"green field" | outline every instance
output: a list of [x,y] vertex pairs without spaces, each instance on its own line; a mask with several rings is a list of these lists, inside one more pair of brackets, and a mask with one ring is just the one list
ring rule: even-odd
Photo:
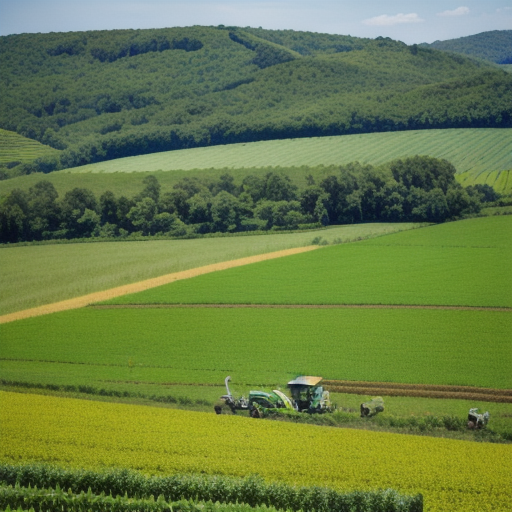
[[[247,394],[250,389],[282,389],[290,379],[300,374],[321,375],[324,379],[469,386],[512,389],[510,338],[512,319],[510,311],[394,308],[212,308],[198,307],[101,309],[92,307],[1,324],[0,373],[3,389],[167,406],[208,411],[224,391],[223,380],[230,374],[235,394]],[[201,276],[126,297],[126,302],[194,302],[332,302],[430,304],[510,305],[510,282],[511,216],[472,219],[411,230],[353,243],[338,243],[362,236],[361,227],[377,234],[376,225],[327,229],[312,233],[195,240],[15,247],[3,249],[2,255],[12,254],[9,266],[19,269],[7,276],[6,283],[24,282],[24,300],[28,300],[31,281],[35,296],[48,286],[50,296],[79,293],[71,277],[79,267],[82,293],[90,286],[108,287],[113,279],[143,279],[150,270],[156,275],[211,258],[241,257],[249,251],[276,250],[285,239],[301,245],[320,235],[333,244],[308,253]],[[333,393],[333,399],[343,411],[331,418],[334,425],[446,436],[458,439],[505,440],[512,437],[512,406],[477,400],[385,397],[386,410],[365,427],[356,410],[366,396]],[[491,430],[482,438],[460,426],[454,429],[420,430],[429,415],[463,421],[470,406],[491,412]],[[35,253],[45,280],[36,281],[37,272],[23,276],[23,267],[31,268]],[[60,290],[54,286],[60,274],[69,283]],[[278,245],[249,246],[264,241]],[[381,225],[382,232],[397,226]]]
[[82,173],[87,172],[134,172],[164,170],[182,170],[224,168],[243,168],[271,166],[292,167],[344,164],[355,161],[377,165],[391,160],[421,154],[449,160],[456,168],[459,173],[468,172],[472,174],[491,171],[509,170],[512,166],[512,156],[510,149],[512,138],[512,129],[474,129],[429,130],[379,133],[256,142],[173,151],[119,159],[65,170],[60,172]]
[[2,129],[0,129],[0,164],[12,162],[30,162],[40,157],[49,156],[58,156],[60,152],[35,140],[24,137],[14,132]]
[[[472,219],[428,227],[353,244],[341,244],[311,252],[201,276],[188,281],[177,282],[135,294],[112,299],[109,303],[121,304],[186,303],[303,304],[395,304],[512,307],[512,267],[507,264],[512,246],[512,218],[507,216]],[[486,269],[500,269],[486,273]]]
[[187,176],[218,178],[224,171],[233,173],[238,183],[249,174],[267,173],[270,167],[277,167],[287,173],[299,187],[306,186],[306,176],[312,172],[321,178],[323,170],[318,166],[341,165],[355,161],[378,165],[400,158],[421,154],[447,159],[457,168],[457,180],[465,186],[477,183],[492,185],[498,192],[509,193],[512,189],[512,180],[509,176],[512,165],[512,154],[509,149],[512,142],[512,129],[450,129],[379,133],[258,142],[172,151],[119,159],[55,172],[43,176],[39,173],[10,179],[0,183],[0,195],[6,195],[14,188],[28,189],[42,179],[51,181],[60,195],[76,187],[86,187],[98,195],[110,189],[117,195],[133,196],[141,190],[144,172],[153,172],[165,190],[169,190],[177,182]]
[[119,382],[120,389],[131,381],[145,383],[220,384],[227,374],[236,382],[252,385],[282,385],[298,374],[322,375],[326,379],[358,380],[512,388],[510,340],[512,318],[509,312],[484,311],[403,310],[375,309],[307,309],[179,308],[175,309],[140,309],[78,310],[3,324],[0,358],[12,370],[2,369],[2,375],[7,379],[37,382],[39,373],[47,379],[50,374],[58,383],[99,385],[102,381]]
[[341,241],[345,242],[413,228],[420,225],[409,223],[381,223],[330,227],[322,230],[299,233],[278,233],[270,235],[261,235],[180,240],[129,241],[7,247],[0,248],[0,315],[58,301],[166,274],[219,262],[286,249],[311,245],[315,237],[321,237],[323,242],[332,244]]

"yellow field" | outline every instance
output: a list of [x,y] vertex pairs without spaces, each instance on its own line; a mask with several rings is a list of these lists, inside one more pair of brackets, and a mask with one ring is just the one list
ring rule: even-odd
[[341,490],[393,488],[405,494],[423,493],[426,511],[508,511],[512,502],[510,479],[512,472],[512,446],[480,443],[276,422],[238,417],[139,406],[0,392],[0,460],[9,463],[38,461],[76,468],[98,469],[104,467],[125,467],[151,473],[191,472],[240,476],[259,474],[266,479],[301,485],[321,485]]

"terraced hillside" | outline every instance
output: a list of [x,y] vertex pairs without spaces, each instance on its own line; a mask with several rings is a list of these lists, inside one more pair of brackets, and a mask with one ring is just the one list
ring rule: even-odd
[[20,162],[30,162],[38,158],[55,156],[53,157],[58,157],[59,151],[49,146],[44,145],[37,141],[20,135],[11,131],[0,129],[0,164],[6,164]]

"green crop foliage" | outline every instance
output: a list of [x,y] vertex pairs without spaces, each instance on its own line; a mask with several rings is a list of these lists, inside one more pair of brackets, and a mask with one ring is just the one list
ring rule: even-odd
[[[462,441],[347,429],[324,428],[280,422],[258,421],[247,418],[119,404],[105,404],[89,401],[2,392],[2,442],[0,446],[0,459],[3,467],[16,461],[23,463],[48,463],[73,469],[104,471],[115,468],[135,469],[146,475],[162,476],[189,473],[220,476],[222,484],[225,477],[240,477],[258,474],[245,480],[243,501],[255,503],[259,496],[265,496],[264,487],[272,488],[270,495],[289,503],[294,501],[292,492],[282,493],[282,484],[310,487],[313,498],[293,509],[328,511],[344,510],[331,503],[325,507],[323,486],[338,492],[392,489],[407,495],[422,494],[429,512],[463,511],[485,496],[483,512],[507,510],[511,497],[509,477],[512,466],[510,446],[499,444],[470,443]],[[200,497],[219,482],[212,479],[211,485],[198,483],[194,488]],[[134,478],[124,472],[124,485],[133,489]],[[388,501],[384,510],[397,510]],[[377,501],[369,510],[381,510]],[[93,480],[95,486],[101,485],[101,477]],[[232,492],[237,493],[237,485],[233,481]],[[311,494],[298,491],[304,498]],[[181,487],[177,481],[173,488]]]
[[[104,382],[179,383],[221,384],[228,373],[234,381],[248,385],[281,385],[298,374],[320,375],[328,379],[358,380],[512,388],[510,344],[511,317],[509,312],[489,311],[366,309],[311,309],[178,308],[174,309],[140,309],[78,310],[8,323],[1,326],[2,343],[0,351],[5,378],[37,382],[40,377],[60,383],[89,384],[102,388]],[[130,358],[137,364],[130,367]]]
[[321,237],[323,242],[332,244],[340,240],[349,241],[387,234],[396,231],[418,227],[417,223],[381,223],[331,227],[327,229],[311,232],[203,239],[88,243],[57,245],[7,247],[1,248],[0,283],[0,313],[3,314],[62,300],[170,273],[224,261],[291,248],[311,245],[314,238]]
[[[371,492],[337,492],[326,488],[310,487],[297,488],[285,484],[267,483],[260,477],[251,475],[243,479],[223,476],[181,475],[144,477],[140,473],[128,470],[92,471],[72,471],[53,466],[37,464],[18,466],[4,464],[0,466],[0,478],[13,484],[0,486],[0,506],[32,505],[51,510],[101,512],[112,510],[119,512],[173,512],[271,512],[276,512],[276,508],[280,510],[297,511],[313,508],[319,512],[343,512],[349,508],[357,508],[358,512],[420,512],[424,509],[422,496],[418,495],[413,497],[402,495],[391,489]],[[127,497],[127,488],[137,496],[145,496],[145,499]],[[20,481],[28,483],[28,487],[18,485]],[[49,481],[55,484],[55,489],[47,486]],[[68,493],[62,489],[69,485]],[[166,500],[179,500],[167,504]],[[360,506],[363,499],[367,505]],[[159,492],[158,499],[153,498]]]
[[14,162],[30,162],[38,158],[48,156],[58,156],[61,152],[35,140],[24,137],[14,132],[2,129],[0,129],[0,164]]
[[508,216],[473,219],[433,226],[354,244],[343,244],[289,257],[285,259],[269,261],[197,277],[192,280],[173,283],[136,294],[112,299],[109,303],[123,304],[202,303],[287,304],[389,304],[512,307],[512,267],[503,263],[510,258],[512,234],[512,219]]
[[[509,148],[512,135],[512,129],[477,129],[426,130],[278,140],[179,150],[123,158],[50,173],[44,177],[53,184],[60,195],[76,187],[90,188],[97,196],[108,190],[131,197],[140,191],[142,181],[147,172],[154,173],[162,186],[162,190],[171,190],[174,184],[185,177],[216,178],[226,172],[232,173],[238,183],[249,174],[263,174],[277,167],[291,178],[293,182],[302,188],[306,185],[305,175],[312,174],[319,182],[325,171],[321,166],[341,165],[356,161],[373,165],[379,165],[396,158],[403,158],[420,154],[449,160],[457,170],[457,178],[465,187],[476,183],[492,185],[499,193],[509,193],[512,182],[508,177],[512,164]],[[41,179],[39,175],[30,175],[10,179],[1,183],[0,195],[6,195],[14,188],[28,189]]]
[[459,173],[466,172],[476,173],[484,171],[509,169],[512,163],[509,147],[512,136],[512,129],[475,128],[469,129],[429,130],[379,133],[268,141],[181,150],[125,158],[68,169],[61,173],[134,172],[164,170],[178,170],[263,167],[268,166],[293,167],[327,165],[342,165],[355,161],[376,165],[382,164],[396,158],[404,158],[420,154],[448,160],[454,165]]
[[464,186],[479,184],[486,184],[493,187],[497,192],[504,194],[510,194],[512,191],[512,170],[501,170],[483,171],[479,172],[475,172],[467,171],[457,176],[458,181]]

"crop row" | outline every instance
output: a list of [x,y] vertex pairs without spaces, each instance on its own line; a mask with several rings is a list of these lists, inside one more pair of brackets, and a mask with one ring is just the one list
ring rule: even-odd
[[149,499],[131,499],[126,495],[113,497],[111,494],[107,495],[103,492],[98,495],[93,494],[89,488],[87,493],[83,491],[78,494],[73,493],[70,488],[67,493],[59,488],[61,487],[41,489],[29,487],[22,487],[18,483],[14,486],[0,486],[0,505],[4,510],[8,507],[35,507],[40,510],[49,511],[58,511],[81,512],[85,510],[89,512],[127,512],[131,511],[138,512],[159,512],[182,511],[178,504],[167,503],[161,496],[156,501],[152,495]]
[[0,461],[10,464],[36,462],[88,469],[129,468],[151,474],[199,473],[237,477],[258,473],[267,482],[274,481],[291,485],[327,487],[338,491],[393,489],[408,495],[423,494],[427,510],[433,512],[465,510],[478,500],[481,511],[506,511],[512,498],[508,477],[512,471],[512,447],[508,445],[471,442],[346,429],[322,429],[312,425],[267,421],[257,421],[242,417],[88,401],[11,393],[0,393],[3,408],[0,414]]
[[[82,510],[89,505],[93,511],[114,511],[145,510],[149,512],[201,510],[212,511],[231,509],[225,506],[236,504],[242,510],[251,507],[277,508],[289,510],[308,510],[321,512],[423,512],[423,500],[421,495],[411,497],[401,495],[395,491],[360,492],[340,493],[332,490],[315,487],[297,488],[281,484],[266,484],[262,478],[252,476],[242,479],[223,477],[209,477],[198,475],[175,475],[167,477],[146,477],[137,472],[122,470],[97,472],[91,471],[72,471],[50,466],[12,466],[0,465],[0,480],[11,482],[15,480],[15,485],[0,487],[0,506],[34,505],[45,506],[53,504],[55,510],[60,510],[61,506],[67,510]],[[44,488],[38,489],[33,482],[41,482]],[[196,501],[206,502],[206,506],[195,506]],[[62,491],[61,484],[69,486],[69,491]],[[19,481],[25,482],[23,488]],[[159,492],[158,499],[153,498]],[[136,498],[129,498],[129,493]]]

